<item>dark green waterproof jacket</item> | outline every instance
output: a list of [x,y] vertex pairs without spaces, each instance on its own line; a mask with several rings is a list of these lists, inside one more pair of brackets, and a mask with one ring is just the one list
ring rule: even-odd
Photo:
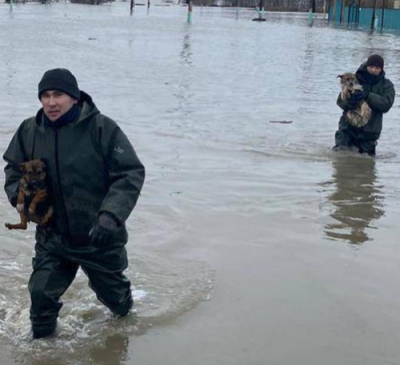
[[81,91],[80,105],[81,109],[79,117],[74,121],[59,128],[52,127],[44,117],[43,109],[40,109],[36,116],[25,120],[19,127],[3,157],[7,164],[5,168],[6,177],[5,188],[9,201],[15,207],[21,173],[19,166],[22,162],[42,157],[46,162],[48,179],[55,212],[53,223],[54,229],[61,234],[82,238],[87,237],[89,232],[96,222],[100,213],[107,212],[117,219],[122,228],[126,233],[124,223],[136,204],[144,181],[145,170],[126,136],[114,121],[100,113],[89,95]]
[[[363,128],[357,128],[358,134],[363,136],[365,139],[376,140],[380,137],[382,126],[382,115],[390,110],[394,102],[395,96],[395,91],[393,83],[389,80],[385,78],[385,73],[383,70],[379,76],[374,76],[368,73],[366,63],[363,63],[356,72],[356,76],[365,91],[368,95],[366,100],[372,111],[371,117],[368,123]],[[337,100],[337,105],[346,112],[346,111],[350,109],[348,102],[341,99],[340,93]],[[349,125],[343,113],[339,123],[339,129],[343,128],[347,129]]]

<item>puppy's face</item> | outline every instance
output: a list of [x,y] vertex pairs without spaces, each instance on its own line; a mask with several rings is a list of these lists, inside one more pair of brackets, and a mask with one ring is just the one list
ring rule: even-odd
[[20,167],[23,173],[23,179],[31,186],[36,186],[40,183],[44,181],[46,177],[46,167],[44,161],[39,159],[35,159],[37,160],[32,160],[21,164]]
[[344,73],[346,74],[338,75],[338,78],[340,78],[340,83],[342,88],[346,87],[346,88],[350,90],[350,91],[355,89],[358,87],[359,83],[355,75],[356,74],[350,73]]

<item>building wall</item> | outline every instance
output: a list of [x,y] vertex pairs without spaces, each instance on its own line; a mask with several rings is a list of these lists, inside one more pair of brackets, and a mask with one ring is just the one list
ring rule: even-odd
[[[342,9],[342,1],[337,0],[336,7],[336,11],[334,14],[334,7],[330,6],[328,10],[328,19],[333,22],[350,27],[357,27],[363,29],[370,29],[371,27],[373,12],[373,8],[366,8],[364,7],[360,8],[353,6],[345,7],[342,19],[340,17]],[[396,8],[389,9],[385,8],[382,12],[382,8],[378,6],[375,11],[374,25],[375,29],[400,30],[400,9]],[[394,1],[394,7],[398,6]]]

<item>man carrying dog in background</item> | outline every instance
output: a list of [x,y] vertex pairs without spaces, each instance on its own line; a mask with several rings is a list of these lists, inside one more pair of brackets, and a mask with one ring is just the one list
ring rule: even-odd
[[[384,59],[379,55],[376,54],[369,57],[366,62],[362,64],[356,72],[356,76],[364,90],[355,90],[348,100],[343,100],[340,93],[337,100],[337,105],[344,111],[342,117],[340,118],[338,131],[335,134],[335,145],[332,150],[343,150],[356,148],[361,153],[366,153],[372,156],[375,155],[377,142],[381,134],[383,114],[389,111],[394,102],[395,96],[395,92],[393,84],[389,79],[385,78],[384,65]],[[371,109],[371,115],[370,119],[366,125],[362,127],[358,127],[352,126],[346,118],[346,112],[355,108],[361,100],[365,100]]]
[[10,203],[15,207],[22,173],[20,169],[21,163],[40,158],[45,161],[51,197],[54,208],[54,217],[49,225],[36,227],[35,256],[33,260],[33,271],[29,281],[31,300],[30,315],[33,339],[52,335],[56,328],[58,313],[62,306],[60,299],[74,279],[80,266],[89,278],[89,286],[95,291],[97,298],[117,316],[127,315],[133,304],[130,282],[122,272],[129,266],[125,247],[128,237],[125,222],[137,202],[145,178],[145,170],[126,136],[114,121],[100,113],[89,95],[79,90],[77,81],[73,74],[65,69],[54,69],[46,72],[38,85],[38,95],[42,105],[36,116],[25,120],[19,127],[3,157],[7,164],[5,168],[6,177],[5,188]]

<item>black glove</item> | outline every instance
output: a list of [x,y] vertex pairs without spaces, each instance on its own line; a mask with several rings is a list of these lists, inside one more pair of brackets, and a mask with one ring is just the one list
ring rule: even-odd
[[114,217],[110,214],[105,212],[100,215],[97,224],[90,230],[89,235],[91,238],[91,244],[99,246],[104,245],[110,237],[117,229],[118,223]]
[[357,90],[353,92],[350,97],[350,104],[354,105],[360,101],[367,98],[367,94],[365,91],[361,90]]

